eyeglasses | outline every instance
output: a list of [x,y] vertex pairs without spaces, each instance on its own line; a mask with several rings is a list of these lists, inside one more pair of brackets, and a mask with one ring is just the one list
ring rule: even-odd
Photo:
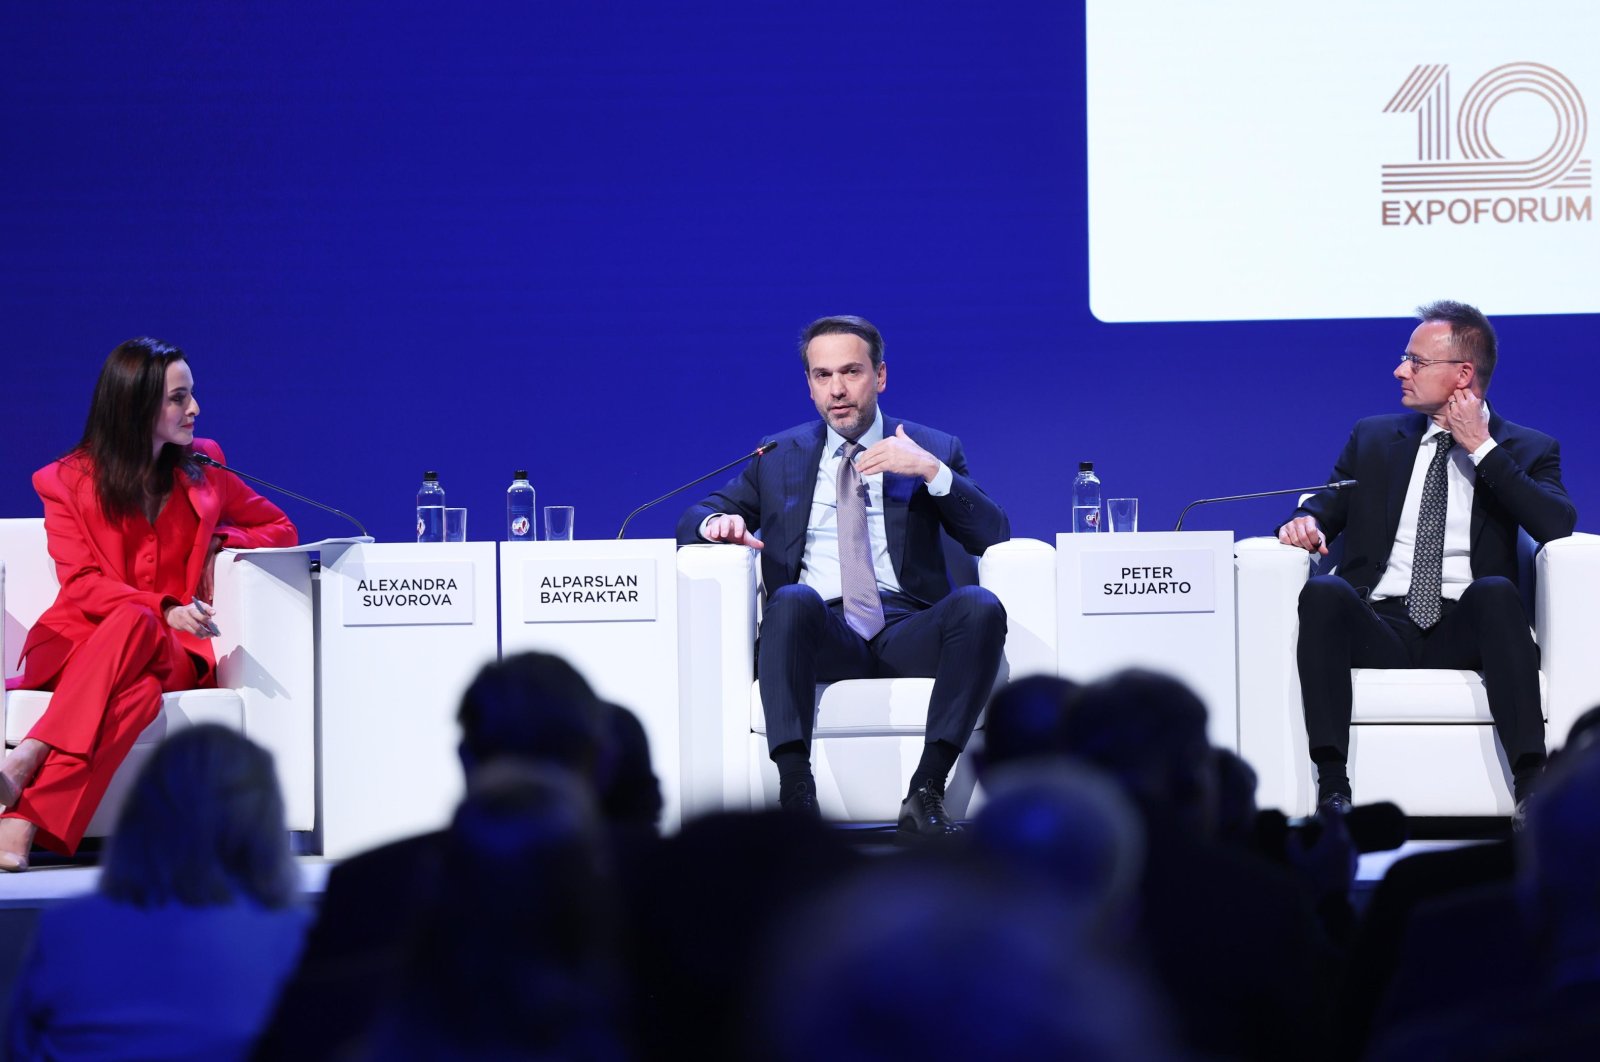
[[1469,359],[1425,359],[1404,352],[1400,357],[1401,363],[1409,363],[1414,372],[1428,366],[1436,364],[1467,364]]

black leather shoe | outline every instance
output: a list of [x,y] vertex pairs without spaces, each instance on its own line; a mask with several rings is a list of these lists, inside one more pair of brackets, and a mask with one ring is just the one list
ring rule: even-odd
[[1352,807],[1352,802],[1350,797],[1344,794],[1336,792],[1320,799],[1316,809],[1319,814],[1334,814],[1343,815],[1348,814]]
[[780,792],[779,806],[783,811],[807,818],[820,821],[822,817],[813,782],[809,778],[805,782],[797,783],[787,792]]
[[913,791],[902,803],[898,823],[898,832],[902,838],[924,839],[957,835],[963,832],[962,827],[946,811],[943,801],[943,786],[929,782]]

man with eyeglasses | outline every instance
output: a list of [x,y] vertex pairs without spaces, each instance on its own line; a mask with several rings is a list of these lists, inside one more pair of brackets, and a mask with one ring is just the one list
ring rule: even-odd
[[1369,417],[1357,423],[1329,478],[1358,480],[1356,488],[1312,494],[1278,531],[1279,540],[1326,556],[1329,542],[1343,534],[1344,556],[1337,575],[1313,576],[1300,594],[1298,661],[1311,758],[1317,767],[1319,811],[1342,813],[1350,808],[1352,792],[1347,770],[1353,667],[1474,669],[1482,671],[1491,713],[1512,774],[1516,827],[1546,757],[1536,649],[1519,595],[1517,549],[1520,529],[1540,543],[1572,534],[1577,516],[1561,480],[1558,442],[1546,434],[1509,422],[1490,409],[1484,398],[1497,362],[1496,332],[1480,310],[1458,302],[1439,301],[1418,309],[1420,320],[1393,375],[1401,384],[1401,401],[1412,413]]

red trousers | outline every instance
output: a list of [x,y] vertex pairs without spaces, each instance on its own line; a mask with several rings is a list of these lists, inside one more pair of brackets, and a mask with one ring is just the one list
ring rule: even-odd
[[74,853],[110,781],[141,733],[158,716],[163,692],[197,687],[201,673],[193,656],[179,644],[176,634],[150,607],[128,604],[115,608],[73,652],[53,681],[34,688],[54,689],[50,705],[28,735],[51,746],[35,777],[3,817],[20,817],[38,826],[36,844],[64,854]]

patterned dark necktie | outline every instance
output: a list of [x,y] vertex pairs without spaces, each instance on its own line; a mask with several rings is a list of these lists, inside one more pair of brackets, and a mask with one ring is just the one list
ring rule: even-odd
[[844,617],[847,625],[864,639],[871,640],[885,626],[881,599],[877,584],[868,529],[865,499],[866,486],[854,464],[854,457],[863,449],[858,442],[846,442],[837,477],[837,521],[839,558]]
[[1407,615],[1421,629],[1428,630],[1440,620],[1441,612],[1442,561],[1448,498],[1447,470],[1453,438],[1449,432],[1442,432],[1435,437],[1436,450],[1426,472],[1419,512],[1413,559],[1413,575],[1407,599]]

